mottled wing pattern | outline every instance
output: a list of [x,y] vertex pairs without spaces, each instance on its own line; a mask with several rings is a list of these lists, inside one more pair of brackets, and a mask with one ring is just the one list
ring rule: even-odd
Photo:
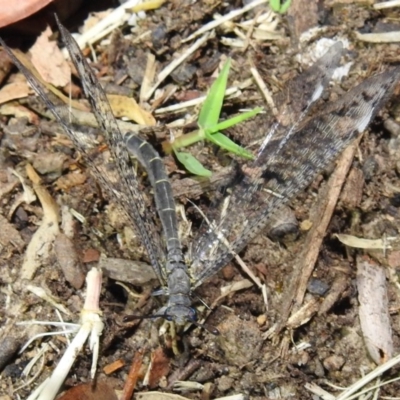
[[[342,42],[337,42],[316,62],[301,74],[287,83],[286,87],[273,98],[278,118],[265,127],[265,134],[261,137],[262,143],[258,141],[259,148],[257,154],[257,160],[271,156],[282,148],[296,130],[298,126],[314,103],[318,100],[328,85],[335,70],[339,65],[343,50]],[[216,202],[215,210],[211,210],[214,218],[212,230],[208,225],[209,222],[203,223],[198,236],[193,244],[190,259],[192,263],[191,268],[191,273],[195,280],[204,273],[204,269],[211,268],[212,261],[217,259],[224,246],[218,239],[219,234],[232,238],[232,234],[236,232],[238,236],[247,220],[247,212],[251,210],[256,211],[257,205],[249,203],[262,189],[263,180],[254,177],[251,184],[246,184],[245,189],[246,193],[242,198],[234,195],[235,199],[224,198]],[[242,196],[243,192],[240,188],[243,184],[240,170],[236,175],[232,177],[231,182],[225,190],[228,195],[239,190]],[[253,169],[254,175],[262,173],[262,168],[255,166],[263,163],[256,161],[248,166]],[[225,213],[223,208],[229,208]],[[231,234],[226,236],[227,231]]]
[[124,140],[116,122],[104,91],[81,52],[72,35],[57,21],[62,37],[81,79],[84,90],[101,129],[115,165],[118,171],[117,177],[114,171],[109,170],[110,165],[96,160],[96,155],[95,142],[77,130],[71,128],[70,111],[66,105],[56,106],[46,92],[44,87],[14,55],[0,38],[0,42],[18,68],[25,76],[32,87],[55,117],[76,148],[84,157],[92,173],[109,195],[123,211],[132,225],[136,228],[147,251],[152,265],[161,283],[165,283],[165,275],[162,268],[165,257],[160,238],[153,221],[147,210],[144,199],[139,189],[135,173],[131,166],[129,156],[125,146]]
[[291,80],[286,84],[285,88],[273,97],[277,120],[269,130],[267,135],[262,139],[264,140],[258,151],[259,156],[270,140],[279,141],[282,147],[286,142],[297,129],[307,115],[311,107],[320,99],[326,88],[329,84],[336,69],[338,68],[343,51],[343,46],[342,42],[337,42],[328,49],[325,54],[312,65],[300,74]]
[[[368,125],[391,94],[400,76],[400,68],[396,68],[367,79],[336,102],[327,106],[320,115],[293,129],[289,127],[284,135],[278,128],[276,137],[273,135],[254,161],[241,168],[237,184],[230,189],[230,197],[225,200],[226,218],[223,214],[215,230],[209,230],[199,241],[192,259],[193,263],[191,270],[194,280],[194,287],[198,286],[225,266],[233,256],[232,252],[240,252],[271,220],[284,206],[309,185],[319,172],[328,166]],[[228,240],[229,248],[219,237],[221,236]],[[308,92],[315,93],[320,86],[318,81],[315,89]]]

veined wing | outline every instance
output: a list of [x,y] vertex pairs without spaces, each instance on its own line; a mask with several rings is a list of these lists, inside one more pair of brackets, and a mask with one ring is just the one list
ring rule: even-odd
[[[222,217],[222,223],[214,230],[210,230],[200,242],[201,246],[197,247],[193,260],[194,287],[198,286],[205,280],[223,268],[233,257],[232,251],[236,253],[241,251],[271,220],[281,208],[309,185],[318,173],[329,165],[338,155],[347,146],[365,129],[392,93],[400,77],[400,68],[396,68],[367,79],[336,102],[327,106],[323,113],[305,123],[290,134],[289,141],[285,136],[270,140],[255,161],[242,168],[237,185],[231,188],[231,192],[226,209],[230,219]],[[222,234],[229,244],[229,248],[217,236]]]
[[[259,149],[257,156],[258,160],[270,156],[279,151],[296,131],[299,124],[312,106],[320,97],[329,83],[334,72],[339,65],[343,50],[342,42],[337,42],[316,62],[301,74],[290,81],[283,90],[273,98],[278,120],[265,127],[266,134],[261,137],[262,141],[258,140]],[[242,227],[247,218],[245,210],[251,208],[251,202],[257,191],[261,189],[260,182],[254,180],[254,184],[246,184],[244,197],[235,196],[235,209],[240,212],[233,213],[231,204],[228,212],[224,212],[222,208],[227,207],[228,198],[217,201],[217,206],[210,211],[220,214],[217,216],[213,215],[213,229],[209,228],[208,223],[203,223],[200,229],[200,234],[194,242],[190,258],[192,262],[191,273],[194,280],[204,272],[204,262],[210,263],[217,258],[220,250],[218,250],[219,245],[218,234],[235,231],[235,225]],[[236,190],[234,186],[240,187],[241,171],[236,171],[225,189],[227,193]],[[265,123],[265,119],[261,116],[257,119]],[[249,125],[259,122],[249,120]],[[245,123],[237,129],[242,130]],[[256,166],[257,161],[251,164]]]
[[311,107],[320,99],[326,88],[329,84],[335,71],[339,66],[341,57],[343,52],[343,44],[339,41],[330,47],[323,56],[318,59],[315,63],[300,74],[288,82],[283,90],[273,97],[274,105],[276,109],[276,121],[269,130],[269,134],[262,138],[263,142],[258,152],[258,156],[270,140],[281,140],[281,147],[286,142],[297,129],[307,115]]
[[118,170],[118,178],[108,170],[108,166],[95,159],[95,143],[83,134],[71,128],[69,110],[66,105],[56,106],[46,92],[44,87],[14,55],[0,38],[0,43],[7,52],[15,64],[25,76],[32,87],[55,117],[76,148],[84,157],[96,179],[123,210],[132,226],[136,228],[147,251],[152,265],[161,283],[165,283],[165,276],[161,267],[164,260],[164,254],[159,236],[155,230],[155,226],[147,210],[144,199],[140,192],[135,173],[131,166],[129,156],[125,146],[124,140],[113,115],[105,93],[70,33],[57,21],[62,37],[81,79],[84,90],[101,129],[115,164]]

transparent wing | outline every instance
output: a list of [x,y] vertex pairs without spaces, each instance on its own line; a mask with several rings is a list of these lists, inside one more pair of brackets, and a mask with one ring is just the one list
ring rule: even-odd
[[[337,42],[315,63],[301,74],[290,81],[283,90],[273,98],[277,116],[275,122],[267,120],[265,116],[261,115],[245,124],[241,124],[236,127],[242,137],[250,136],[245,130],[249,127],[251,137],[256,137],[257,157],[260,160],[279,151],[296,131],[299,124],[304,118],[312,105],[318,100],[328,85],[335,70],[339,65],[343,49],[342,42]],[[218,234],[223,234],[225,238],[226,232],[236,233],[240,237],[241,231],[237,231],[235,227],[243,227],[247,217],[247,212],[258,205],[250,203],[257,192],[262,191],[262,181],[254,179],[253,182],[242,182],[242,171],[240,170],[232,175],[231,183],[227,185],[224,191],[228,194],[233,191],[240,190],[240,186],[247,186],[241,191],[247,194],[242,198],[235,196],[235,204],[227,197],[216,202],[210,213],[212,216],[208,222],[201,225],[199,237],[194,241],[190,258],[192,263],[191,268],[191,274],[195,280],[204,273],[204,269],[211,269],[211,264],[217,260],[221,251],[225,247],[217,238]],[[254,168],[259,161],[254,161],[248,168]],[[212,221],[213,229],[208,225]],[[224,211],[224,207],[229,209]]]
[[[233,252],[238,253],[270,222],[272,218],[285,205],[309,185],[318,173],[329,165],[347,145],[351,143],[368,125],[393,91],[400,75],[400,67],[368,79],[349,92],[338,101],[326,107],[323,113],[300,126],[283,130],[281,125],[262,148],[257,159],[239,170],[234,185],[229,188],[229,197],[225,198],[221,211],[221,217],[215,224],[215,229],[210,229],[196,242],[192,258],[191,273],[194,279],[195,288],[226,265],[233,256]],[[316,81],[314,85],[315,89],[307,92],[312,93],[320,92],[320,82]]]
[[140,193],[135,173],[131,166],[129,156],[121,133],[118,127],[112,112],[105,93],[70,33],[57,21],[62,37],[81,79],[83,88],[102,131],[118,173],[110,169],[110,164],[105,164],[103,159],[99,161],[97,148],[98,144],[85,135],[71,127],[70,114],[68,107],[64,105],[58,106],[50,99],[44,87],[14,55],[0,38],[0,42],[18,68],[25,76],[32,87],[55,117],[76,148],[84,157],[85,161],[89,166],[96,179],[121,208],[132,226],[136,228],[147,251],[153,268],[161,283],[166,282],[161,266],[164,261],[164,253],[162,249],[160,237],[148,212],[143,197]]
[[[256,138],[256,140],[261,138],[262,142],[256,141],[258,151],[257,156],[261,153],[270,140],[281,140],[281,147],[286,142],[297,129],[307,115],[310,109],[321,97],[332,78],[334,71],[338,68],[343,51],[343,46],[342,42],[337,42],[329,48],[325,54],[310,67],[286,84],[285,88],[273,97],[276,119],[275,124],[272,117],[269,121],[264,114],[259,114],[258,118],[254,120],[254,129],[251,130],[250,135],[242,132],[240,136]],[[246,124],[235,126],[239,131],[243,131]],[[247,125],[252,125],[253,120],[250,120]],[[261,129],[260,122],[264,125]]]

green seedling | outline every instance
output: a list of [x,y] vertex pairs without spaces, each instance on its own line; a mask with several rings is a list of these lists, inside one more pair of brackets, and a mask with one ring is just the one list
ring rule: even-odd
[[194,156],[189,153],[179,151],[179,149],[190,145],[202,140],[207,140],[232,153],[247,159],[254,159],[253,154],[235,143],[219,131],[226,129],[244,121],[258,114],[263,109],[258,107],[248,112],[243,113],[224,121],[219,122],[219,120],[226,88],[230,66],[230,59],[228,59],[219,75],[212,85],[199,113],[198,123],[199,129],[184,135],[176,139],[170,146],[174,152],[177,158],[185,167],[190,172],[196,175],[205,176],[210,176],[211,172],[204,167]]
[[282,14],[286,12],[288,9],[291,3],[291,0],[287,0],[282,2],[279,0],[271,0],[269,1],[271,9],[274,11],[274,12]]

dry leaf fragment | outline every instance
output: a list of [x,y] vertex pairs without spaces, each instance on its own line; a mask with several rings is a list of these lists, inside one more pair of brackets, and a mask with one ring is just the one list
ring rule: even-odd
[[26,81],[16,81],[11,83],[4,86],[0,91],[0,104],[1,104],[14,100],[27,97],[30,93],[30,89]]
[[45,81],[57,87],[65,87],[70,81],[71,71],[69,66],[57,45],[56,41],[49,39],[53,33],[48,26],[47,29],[40,35],[35,43],[30,49],[31,61],[33,65]]
[[148,264],[138,261],[132,262],[134,261],[114,258],[108,258],[102,255],[99,261],[99,268],[104,272],[106,276],[112,279],[133,284],[133,285],[140,286],[147,284],[151,281],[157,279],[157,278],[152,268],[150,268]]
[[156,122],[153,116],[147,111],[140,107],[136,101],[131,97],[124,96],[118,95],[107,95],[109,101],[113,112],[115,117],[126,117],[132,120],[141,125],[151,126],[155,126]]
[[12,116],[13,116],[17,118],[26,118],[29,122],[30,124],[37,125],[39,124],[39,119],[36,113],[33,112],[27,108],[21,105],[16,102],[13,101],[8,103],[1,106],[0,109],[0,115],[7,116],[5,115]]
[[54,249],[57,260],[60,267],[66,280],[76,289],[81,289],[85,281],[85,275],[80,262],[79,257],[76,250],[72,240],[68,238],[65,234],[61,233],[57,235],[54,241]]
[[57,400],[117,400],[118,398],[113,388],[105,382],[101,381],[97,381],[95,385],[92,382],[81,384],[71,388],[62,394]]
[[57,190],[69,191],[71,189],[77,186],[79,186],[83,184],[87,179],[87,175],[78,170],[67,174],[62,176],[55,181],[55,186]]
[[32,74],[36,80],[37,80],[45,86],[47,90],[52,93],[60,99],[66,104],[70,106],[79,110],[87,111],[87,107],[82,103],[70,99],[66,96],[59,90],[55,87],[44,80],[35,68],[30,60],[24,53],[17,49],[14,49],[13,52],[14,54],[19,60]]
[[376,364],[382,364],[392,357],[393,353],[393,345],[392,330],[390,322],[387,291],[386,284],[386,277],[384,268],[375,263],[367,256],[357,257],[357,280],[358,296],[360,304],[359,309],[359,315],[363,337],[369,354]]
[[395,237],[388,237],[380,239],[371,239],[359,238],[355,236],[351,235],[343,234],[335,234],[334,236],[338,238],[339,241],[347,246],[355,248],[364,249],[390,249],[393,247],[389,243],[399,239]]
[[29,177],[33,183],[33,186],[37,196],[39,199],[43,208],[43,219],[40,226],[33,236],[28,246],[21,270],[21,278],[31,280],[34,276],[36,271],[42,264],[44,260],[48,258],[54,241],[59,232],[59,223],[58,206],[50,194],[40,183],[40,179],[32,167],[28,164],[26,169]]
[[151,368],[149,376],[149,387],[154,388],[158,385],[162,377],[167,376],[170,370],[170,361],[166,355],[161,347],[159,347],[151,354]]

